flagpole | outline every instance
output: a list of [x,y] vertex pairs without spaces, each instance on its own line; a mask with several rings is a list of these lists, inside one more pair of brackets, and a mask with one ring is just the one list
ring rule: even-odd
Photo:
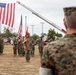
[[[21,13],[21,21],[22,23],[21,24],[23,25],[23,17]],[[21,37],[23,33],[23,27],[22,25],[22,28]]]
[[27,16],[25,16],[25,33],[27,29]]
[[57,25],[52,22],[46,18],[44,17],[40,14],[31,9],[25,5],[18,1],[16,2],[25,8],[32,12],[32,14],[36,15],[37,16],[51,25],[61,31],[66,34],[66,31]]

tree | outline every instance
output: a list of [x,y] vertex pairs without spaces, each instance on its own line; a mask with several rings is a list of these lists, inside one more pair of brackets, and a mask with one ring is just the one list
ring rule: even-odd
[[62,34],[58,33],[59,32],[55,33],[57,32],[53,29],[52,31],[52,29],[48,31],[47,40],[55,40],[57,38],[62,37]]
[[37,39],[40,37],[36,34],[35,34],[31,37],[33,37],[35,41]]
[[2,36],[5,37],[11,37],[19,35],[16,33],[11,33],[9,29],[10,28],[4,28],[4,33],[2,33]]
[[50,40],[50,39],[55,40],[56,33],[54,29],[53,30],[49,30],[48,32],[48,36],[47,39]]
[[62,37],[62,34],[61,34],[57,32],[56,34],[57,38],[60,37]]
[[42,37],[46,36],[47,34],[46,33],[42,33],[41,36]]

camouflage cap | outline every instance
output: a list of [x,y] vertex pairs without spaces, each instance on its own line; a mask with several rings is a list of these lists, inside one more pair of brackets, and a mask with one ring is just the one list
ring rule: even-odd
[[65,7],[64,9],[65,15],[69,16],[69,15],[73,14],[71,13],[76,11],[76,7]]
[[64,9],[63,7],[65,18],[65,19],[67,23],[70,28],[76,28],[76,7],[65,7]]

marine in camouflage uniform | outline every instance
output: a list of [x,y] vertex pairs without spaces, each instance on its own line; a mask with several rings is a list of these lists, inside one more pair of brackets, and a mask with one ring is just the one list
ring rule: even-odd
[[34,45],[35,41],[32,37],[31,42],[31,54],[33,58],[35,54],[35,49]]
[[17,41],[16,37],[14,37],[13,44],[13,53],[15,57],[17,54],[17,49],[18,39]]
[[38,44],[39,53],[41,58],[42,58],[43,51],[44,43],[42,39],[42,37],[38,38],[40,39],[37,39],[35,44]]
[[18,39],[18,53],[21,57],[22,56],[23,48],[23,41],[21,35]]
[[76,75],[76,7],[66,7],[65,9],[64,7],[65,17],[65,25],[67,33],[64,37],[64,38],[61,39],[56,41],[52,42],[45,46],[42,59],[41,63],[40,72],[39,70],[39,75]]
[[25,43],[26,43],[26,53],[25,51],[26,55],[25,53],[26,61],[29,62],[30,61],[31,49],[31,44],[32,44],[29,37],[28,38]]
[[4,44],[1,33],[0,35],[0,55],[3,54]]

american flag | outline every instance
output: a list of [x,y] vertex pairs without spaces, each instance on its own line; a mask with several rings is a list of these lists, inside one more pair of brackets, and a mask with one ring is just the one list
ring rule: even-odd
[[19,36],[22,36],[22,16],[21,14],[21,19],[19,28],[18,32]]
[[0,19],[1,23],[7,25],[11,27],[13,27],[14,23],[15,13],[15,4],[17,3],[6,3],[8,4],[4,3],[0,3]]

